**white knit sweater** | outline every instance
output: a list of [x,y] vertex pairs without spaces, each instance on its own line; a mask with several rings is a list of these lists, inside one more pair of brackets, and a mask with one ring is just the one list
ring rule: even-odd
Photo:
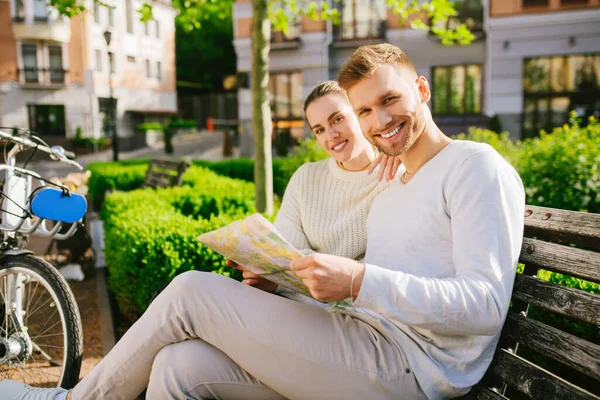
[[281,207],[274,224],[280,233],[294,246],[305,254],[313,251],[356,259],[363,259],[366,250],[367,238],[366,221],[373,199],[391,184],[385,181],[380,183],[375,173],[345,171],[338,166],[333,158],[303,165],[293,175],[286,189]]

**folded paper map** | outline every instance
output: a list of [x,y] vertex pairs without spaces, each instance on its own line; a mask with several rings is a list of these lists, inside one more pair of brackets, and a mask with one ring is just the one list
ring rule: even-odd
[[197,238],[201,243],[207,246],[250,271],[284,287],[297,292],[310,296],[308,289],[289,267],[290,261],[302,257],[301,253],[281,236],[273,225],[260,214],[254,214],[242,220],[236,221],[222,228],[201,235]]

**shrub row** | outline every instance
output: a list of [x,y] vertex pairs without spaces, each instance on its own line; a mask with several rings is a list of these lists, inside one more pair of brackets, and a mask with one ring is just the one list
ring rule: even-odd
[[102,210],[105,233],[105,255],[109,270],[109,287],[115,295],[120,310],[127,319],[133,321],[140,316],[155,293],[170,282],[173,277],[183,272],[194,269],[232,275],[239,273],[225,265],[223,257],[197,242],[197,237],[201,234],[221,227],[255,212],[253,184],[220,176],[213,172],[196,166],[186,176],[189,185],[173,188],[136,190],[129,192],[114,192],[105,199]]

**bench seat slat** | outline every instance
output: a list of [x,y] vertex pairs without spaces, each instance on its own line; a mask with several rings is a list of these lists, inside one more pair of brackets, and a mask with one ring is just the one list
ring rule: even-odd
[[513,299],[521,300],[547,309],[567,317],[594,324],[600,326],[600,296],[580,290],[548,282],[521,274],[517,274],[513,291]]
[[526,238],[524,239],[519,262],[547,270],[561,273],[594,282],[600,283],[600,267],[600,253],[546,242],[534,239]]
[[182,168],[182,162],[180,161],[174,161],[159,159],[155,159],[151,160],[150,165],[153,166],[153,165],[173,170],[178,171]]
[[504,396],[486,387],[482,386],[477,386],[471,390],[475,393],[470,393],[462,398],[466,399],[491,400],[506,400],[508,399]]
[[507,336],[532,350],[561,362],[582,373],[600,381],[600,346],[569,334],[535,320],[513,312],[509,312],[502,333],[503,337]]
[[499,349],[496,354],[495,359],[488,372],[500,378],[510,386],[523,393],[533,399],[556,399],[583,400],[596,399],[600,400],[600,398],[576,386],[553,374],[518,356],[510,353],[503,349]]
[[600,250],[600,214],[594,214],[527,205],[525,209],[525,236],[537,235],[542,236],[546,239],[551,240],[559,240]]
[[146,185],[154,188],[159,187],[166,187],[173,186],[173,184],[171,180],[164,178],[156,176],[151,175],[146,178]]

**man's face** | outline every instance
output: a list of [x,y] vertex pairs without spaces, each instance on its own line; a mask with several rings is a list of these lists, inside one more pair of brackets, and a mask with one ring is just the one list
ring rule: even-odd
[[351,87],[348,91],[349,99],[358,118],[363,133],[368,140],[386,154],[390,156],[400,155],[411,148],[424,130],[426,123],[426,118],[423,108],[424,103],[429,100],[429,89],[427,81],[424,77],[417,78],[410,70],[389,65],[382,65],[371,76],[363,79]]

